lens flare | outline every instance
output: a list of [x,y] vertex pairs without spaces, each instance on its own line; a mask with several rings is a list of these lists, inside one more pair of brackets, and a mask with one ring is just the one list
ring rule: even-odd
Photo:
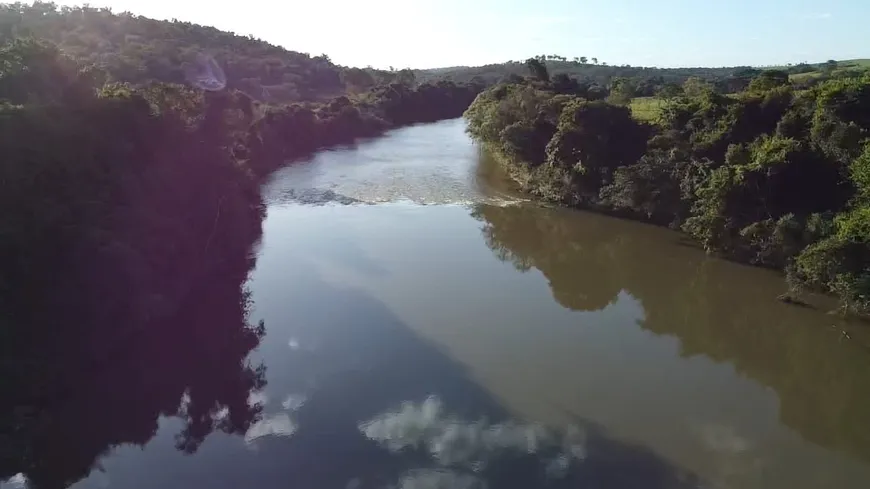
[[199,54],[194,61],[185,65],[184,70],[187,81],[191,84],[201,89],[209,91],[220,91],[226,87],[226,77],[224,72],[214,58],[205,54]]

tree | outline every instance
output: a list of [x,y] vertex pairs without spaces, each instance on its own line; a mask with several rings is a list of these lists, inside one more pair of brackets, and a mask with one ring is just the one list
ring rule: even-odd
[[577,80],[564,73],[555,74],[551,79],[551,84],[555,92],[562,94],[571,94],[584,95],[580,92],[585,92],[585,90],[581,90],[581,87]]
[[[490,144],[515,164],[510,168],[534,196],[572,206],[610,209],[662,224],[678,226],[709,250],[737,260],[787,270],[792,284],[799,283],[839,295],[845,310],[870,315],[870,139],[870,74],[823,80],[810,90],[793,90],[785,70],[731,69],[724,79],[711,70],[685,79],[681,88],[678,77],[633,75],[619,77],[615,68],[593,70],[609,73],[610,99],[593,101],[602,94],[598,84],[569,90],[574,80],[560,72],[547,84],[530,77],[523,84],[498,86],[480,95],[466,114],[472,136]],[[660,105],[655,124],[641,123],[626,105],[640,91],[669,100]],[[749,85],[733,97],[721,92],[725,81]],[[540,149],[549,136],[543,159]],[[715,91],[711,79],[719,82]]]
[[530,58],[526,61],[526,65],[529,70],[531,76],[535,79],[545,82],[549,81],[549,75],[548,70],[545,64],[541,60],[534,58]]
[[411,69],[406,68],[399,71],[397,75],[396,82],[404,84],[410,86],[414,85],[416,81],[416,76]]
[[656,94],[659,97],[665,100],[671,100],[683,94],[683,87],[678,84],[672,82],[668,82],[658,87]]
[[588,60],[589,59],[585,56],[581,56],[580,59],[580,63],[582,64],[586,64]]
[[766,70],[749,82],[748,90],[753,91],[766,91],[777,87],[784,86],[789,84],[789,75],[786,71],[778,70]]
[[[304,100],[322,100],[345,89],[340,76],[341,68],[333,64],[327,56],[315,56],[287,50],[261,41],[251,36],[240,36],[208,27],[182,22],[159,21],[125,13],[115,14],[108,10],[89,7],[60,7],[50,2],[37,2],[32,5],[17,3],[0,5],[0,42],[30,36],[56,44],[62,53],[82,66],[95,65],[107,73],[109,81],[130,83],[137,86],[157,82],[182,84],[186,82],[184,64],[193,60],[197,54],[209,53],[225,71],[228,88],[245,88],[263,101],[267,92],[271,93],[272,101],[282,103]],[[256,80],[259,84],[251,84],[249,80]]]
[[500,83],[513,84],[520,84],[524,82],[524,78],[522,76],[515,73],[509,73],[500,79]]
[[636,88],[633,82],[629,79],[621,77],[615,77],[611,83],[609,101],[619,105],[626,105],[630,103],[632,98],[636,97]]
[[696,97],[713,90],[713,88],[711,84],[702,78],[693,76],[688,78],[683,85],[683,90],[686,96],[692,97]]
[[817,70],[806,62],[801,62],[789,68],[788,72],[794,74],[809,73]]
[[756,77],[762,73],[762,70],[754,68],[749,67],[746,67],[735,70],[732,76],[736,78],[743,78],[749,80]]
[[593,63],[596,64],[598,64],[598,58],[594,57],[592,58],[591,58]]
[[104,80],[104,74],[90,66],[81,69],[73,60],[61,53],[57,46],[47,42],[30,38],[20,38],[0,47],[0,101],[5,100],[14,104],[37,103],[42,104],[59,102],[65,99],[73,100],[82,99],[93,92],[94,88]]
[[614,167],[635,162],[641,155],[646,142],[641,131],[637,123],[626,108],[612,105],[602,101],[593,102],[577,99],[566,105],[560,114],[558,129],[548,149],[550,161],[561,166],[576,168],[582,167],[588,170],[594,168]]
[[357,68],[347,68],[342,71],[342,79],[347,86],[365,90],[371,87],[375,84],[374,78],[368,70]]
[[838,67],[838,63],[836,60],[830,59],[824,63],[822,68],[825,73],[829,73],[829,74],[836,70]]

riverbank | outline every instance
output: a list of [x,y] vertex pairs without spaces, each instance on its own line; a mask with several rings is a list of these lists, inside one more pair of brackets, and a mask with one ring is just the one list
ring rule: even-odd
[[299,104],[261,107],[262,115],[251,124],[244,142],[248,163],[258,176],[265,176],[284,165],[287,161],[305,157],[320,149],[353,142],[357,139],[378,136],[389,130],[417,123],[432,122],[460,117],[483,87],[478,85],[455,84],[450,82],[440,82],[436,84],[426,84],[413,88],[399,83],[377,88],[364,95],[353,98],[339,97],[325,104]]
[[[19,61],[3,74],[0,95],[0,305],[0,377],[4,378],[0,432],[11,434],[1,446],[0,481],[24,473],[33,487],[67,487],[88,474],[101,453],[119,443],[145,443],[154,433],[161,415],[181,418],[185,427],[176,439],[179,449],[191,454],[212,431],[244,435],[258,419],[258,407],[247,403],[248,396],[265,382],[263,369],[245,360],[263,338],[263,324],[249,320],[250,296],[244,285],[255,262],[253,251],[261,235],[265,209],[260,187],[265,178],[290,160],[411,122],[461,114],[476,92],[474,87],[449,84],[414,89],[398,85],[357,98],[340,97],[327,104],[260,105],[239,91],[204,92],[179,85],[156,83],[138,87],[103,83],[91,71],[79,69],[49,44],[31,40],[17,40],[3,47],[2,56]],[[84,437],[69,435],[81,424],[104,427]],[[33,459],[49,470],[33,469]]]
[[[463,120],[389,130],[385,136],[323,151],[273,173],[259,190],[268,207],[261,231],[245,232],[244,224],[261,220],[230,213],[235,179],[190,180],[167,189],[157,175],[187,167],[181,155],[136,175],[150,182],[148,197],[123,215],[129,239],[103,252],[118,258],[83,262],[79,270],[45,268],[56,284],[20,302],[36,314],[18,319],[18,342],[4,341],[1,427],[5,432],[0,478],[46,487],[99,488],[108,480],[122,487],[286,487],[289,473],[312,488],[341,486],[356,478],[366,487],[396,486],[421,471],[464,472],[467,458],[386,451],[375,429],[394,412],[407,413],[437,402],[454,425],[481,427],[481,418],[509,429],[545,426],[557,435],[585,433],[582,462],[553,473],[547,464],[558,445],[474,445],[490,469],[473,474],[491,487],[503,487],[503,469],[526,486],[562,487],[561,473],[604,487],[624,487],[627,481],[673,488],[697,479],[707,485],[765,489],[864,488],[870,477],[870,451],[861,421],[869,402],[867,342],[857,322],[769,300],[783,289],[775,273],[711,258],[663,228],[504,197],[500,168],[467,137]],[[205,269],[179,304],[168,301],[199,256]],[[129,277],[147,276],[154,287],[129,288]],[[215,161],[205,154],[190,173],[193,178]],[[182,197],[203,206],[188,209]]]
[[708,90],[669,101],[656,124],[637,121],[627,107],[554,91],[539,82],[501,84],[482,93],[465,113],[471,135],[486,146],[525,190],[543,200],[636,219],[683,230],[708,251],[741,262],[785,271],[794,297],[804,288],[821,289],[839,296],[844,311],[863,316],[870,312],[870,137],[870,96],[870,78],[828,81],[800,94],[787,85],[756,82],[745,92],[729,98]]

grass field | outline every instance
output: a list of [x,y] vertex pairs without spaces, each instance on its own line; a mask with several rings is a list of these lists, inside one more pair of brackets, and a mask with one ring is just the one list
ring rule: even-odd
[[[649,122],[655,122],[658,118],[662,108],[664,101],[656,97],[638,97],[633,99],[630,104],[631,111],[634,118],[640,121]],[[857,71],[870,73],[870,59],[852,59],[846,60],[838,61],[838,66],[834,72]],[[822,76],[821,64],[813,64],[820,70],[811,72],[790,75],[791,81],[799,81]],[[786,69],[789,67],[783,66],[781,67],[770,67],[765,69]],[[739,94],[728,94],[729,97],[737,97]]]
[[659,115],[664,101],[655,97],[639,97],[631,100],[630,108],[634,118],[641,121],[650,122],[655,122]]
[[[846,60],[838,61],[838,65],[833,73],[849,71],[870,71],[870,59],[852,59],[850,60]],[[812,66],[819,68],[817,71],[790,75],[790,79],[793,81],[800,81],[821,76],[823,73],[821,64],[815,64]],[[787,67],[777,67],[783,69],[787,69]]]
[[844,60],[838,62],[840,66],[859,66],[867,68],[870,68],[870,59],[854,59],[850,60]]

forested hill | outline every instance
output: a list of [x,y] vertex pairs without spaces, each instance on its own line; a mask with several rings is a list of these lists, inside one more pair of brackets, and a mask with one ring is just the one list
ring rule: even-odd
[[[657,79],[659,83],[682,83],[690,77],[699,77],[710,81],[728,78],[749,67],[731,67],[711,68],[707,67],[687,68],[664,68],[609,65],[605,62],[601,62],[596,58],[577,58],[573,60],[551,55],[536,57],[545,63],[551,75],[566,74],[586,82],[607,86],[611,80],[618,77],[625,78],[640,78]],[[489,84],[504,80],[512,76],[525,76],[528,72],[525,60],[521,60],[475,67],[461,66],[420,70],[416,71],[417,78],[422,81],[428,81],[442,79],[450,79],[458,82],[481,81]]]
[[201,54],[212,55],[225,70],[228,88],[242,90],[258,100],[277,103],[297,101],[326,100],[349,92],[360,91],[407,76],[409,72],[395,72],[341,67],[335,64],[325,55],[316,56],[287,50],[250,36],[242,36],[205,26],[185,22],[156,20],[136,15],[89,7],[59,7],[52,3],[15,4],[0,4],[0,45],[15,37],[30,36],[49,40],[81,64],[93,64],[103,69],[113,81],[141,84],[151,82],[184,83],[183,65]]

